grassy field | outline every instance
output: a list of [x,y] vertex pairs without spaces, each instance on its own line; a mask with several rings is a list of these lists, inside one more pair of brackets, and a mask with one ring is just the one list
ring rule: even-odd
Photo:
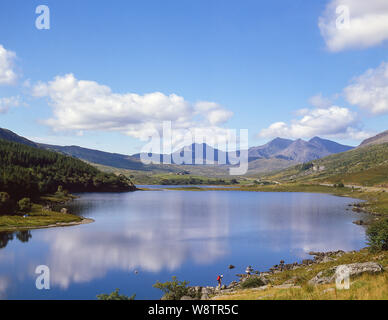
[[[270,276],[271,285],[267,288],[263,290],[257,288],[236,290],[236,292],[214,297],[217,300],[316,300],[372,300],[370,299],[384,300],[388,300],[388,273],[384,272],[376,275],[364,274],[358,277],[351,278],[350,290],[340,290],[336,289],[335,284],[329,284],[314,286],[307,283],[319,272],[343,264],[347,264],[359,262],[366,262],[373,261],[379,263],[386,270],[388,266],[388,252],[371,253],[367,248],[360,251],[347,253],[341,257],[334,261],[312,265],[293,270],[277,273]],[[295,284],[296,288],[277,288],[275,287],[291,280]]]
[[379,186],[388,187],[388,164],[384,164],[374,168],[363,170],[359,172],[336,174],[331,176],[324,179],[323,180],[334,183],[342,182],[348,184],[354,184],[364,186]]

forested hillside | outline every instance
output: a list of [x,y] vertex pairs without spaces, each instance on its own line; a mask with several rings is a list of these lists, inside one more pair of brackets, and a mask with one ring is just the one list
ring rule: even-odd
[[0,128],[0,139],[3,139],[7,141],[19,143],[30,146],[35,147],[39,147],[37,146],[39,145],[32,141],[20,136],[13,132],[9,130],[4,128]]
[[36,148],[0,139],[0,192],[6,192],[15,200],[25,197],[35,198],[43,194],[56,192],[59,186],[71,192],[96,191],[128,191],[136,189],[130,181],[123,176],[118,176],[111,174],[104,173],[80,160],[51,151]]

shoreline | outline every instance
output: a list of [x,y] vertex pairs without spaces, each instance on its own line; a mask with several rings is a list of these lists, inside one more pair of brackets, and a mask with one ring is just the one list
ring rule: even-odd
[[[352,211],[357,212],[361,212],[376,218],[381,217],[388,214],[388,205],[382,202],[388,202],[388,189],[384,190],[371,190],[368,187],[356,186],[360,189],[353,189],[345,186],[344,188],[337,188],[333,186],[318,184],[280,184],[282,185],[266,186],[253,186],[255,185],[234,187],[227,186],[212,188],[212,186],[205,187],[192,186],[194,187],[187,187],[167,188],[153,189],[153,191],[162,191],[166,190],[171,191],[218,191],[263,192],[279,192],[312,193],[330,194],[334,196],[352,198],[363,202],[357,203],[352,204]],[[371,208],[382,205],[382,208]],[[380,200],[379,197],[385,198]]]
[[6,215],[0,216],[0,232],[13,232],[22,231],[43,229],[74,226],[93,223],[95,220],[72,214],[67,212],[67,208],[65,212],[56,211],[52,208],[55,206],[61,206],[73,201],[79,197],[70,194],[66,196],[45,195],[40,198],[39,202],[32,204],[31,211],[23,216],[19,215]]
[[81,217],[82,221],[64,222],[58,222],[53,224],[38,226],[33,226],[17,227],[13,227],[3,228],[5,229],[0,228],[0,232],[7,232],[22,231],[31,230],[46,229],[50,228],[67,227],[88,224],[95,222],[95,220],[94,219]]
[[[95,220],[72,214],[67,212],[67,208],[62,208],[60,212],[52,208],[56,206],[60,207],[73,201],[80,197],[72,194],[46,194],[39,197],[38,201],[32,204],[31,212],[27,213],[23,216],[19,215],[0,215],[0,232],[10,232],[32,230],[74,226],[93,223]],[[140,191],[135,185],[131,190],[123,191],[117,191],[118,193]],[[43,220],[41,225],[35,220]],[[62,213],[62,209],[66,210]]]
[[[252,270],[249,274],[235,274],[240,279],[232,281],[229,285],[215,286],[188,286],[188,296],[184,296],[180,300],[298,300],[334,300],[351,297],[362,300],[366,291],[372,288],[382,286],[387,278],[386,272],[388,265],[388,251],[370,252],[367,247],[357,250],[347,251],[309,252],[308,254],[314,258],[306,259],[299,263],[285,264],[283,259],[279,265],[275,265],[267,271],[260,272]],[[336,271],[345,267],[350,268],[351,281],[350,290],[341,290],[336,287]],[[384,293],[378,292],[376,294],[378,299],[384,299]]]

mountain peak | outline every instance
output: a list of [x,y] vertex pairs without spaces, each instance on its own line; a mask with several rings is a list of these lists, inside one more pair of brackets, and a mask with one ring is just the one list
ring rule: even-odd
[[308,141],[306,141],[300,138],[296,140],[292,140],[277,138],[263,146],[259,147],[250,148],[249,155],[250,159],[263,158],[274,158],[272,157],[302,162],[306,162],[320,158],[328,155],[347,151],[353,148],[353,147],[342,145],[330,140],[326,140],[316,136]]
[[269,142],[288,142],[292,141],[292,140],[284,138],[278,137],[275,138]]
[[263,146],[277,146],[281,148],[287,147],[289,144],[293,143],[293,140],[277,137],[270,141],[266,144]]
[[296,144],[300,145],[308,143],[308,142],[300,138],[296,140],[292,143],[295,144]]
[[314,137],[309,140],[309,142],[320,141],[328,141],[317,136]]
[[345,145],[340,144],[336,142],[318,137],[317,136],[307,141],[311,144],[312,144],[318,148],[326,151],[330,154],[335,153],[339,153],[347,151],[353,149],[353,147]]

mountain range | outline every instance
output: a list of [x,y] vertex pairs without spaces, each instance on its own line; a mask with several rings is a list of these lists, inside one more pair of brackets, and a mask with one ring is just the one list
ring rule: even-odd
[[315,137],[308,141],[300,139],[294,141],[287,139],[277,138],[262,146],[250,148],[248,154],[250,162],[251,161],[259,159],[280,158],[278,159],[292,160],[298,162],[306,162],[321,158],[332,154],[344,152],[353,149],[353,147],[344,145],[317,137]]
[[296,182],[301,182],[328,183],[349,185],[387,187],[388,185],[388,130],[362,142],[359,147],[353,149],[346,152],[338,153],[306,163],[293,166],[277,172],[266,174],[264,178],[270,181],[287,182],[291,181]]
[[[343,152],[353,149],[353,147],[344,145],[328,140],[322,139],[318,137],[315,137],[308,141],[305,141],[301,139],[295,140],[276,138],[264,145],[256,147],[249,148],[248,153],[248,161],[251,162],[261,159],[270,159],[274,158],[298,162],[306,162],[321,158],[333,154]],[[212,164],[220,161],[223,165],[223,159],[226,159],[226,164],[231,164],[230,158],[231,159],[240,153],[239,151],[235,152],[226,152],[212,147],[204,143],[199,145],[195,143],[191,145],[180,149],[172,154],[172,159],[177,159],[183,156],[184,150],[191,151],[190,163],[185,164],[194,164],[194,161],[199,159],[206,158],[207,153],[214,155],[214,161],[209,162],[206,164]],[[144,154],[136,154],[132,156],[139,160],[141,156],[147,156]],[[164,155],[156,154],[156,158],[162,161]],[[200,151],[201,155],[197,155],[195,151]]]
[[[301,139],[295,140],[277,138],[261,146],[253,147],[249,148],[248,153],[249,168],[257,172],[268,171],[282,169],[298,163],[303,163],[318,159],[333,154],[344,152],[353,149],[353,147],[344,145],[328,140],[317,137],[315,137],[307,141]],[[44,144],[34,142],[18,135],[9,130],[0,128],[0,138],[11,141],[20,143],[31,146],[55,151],[78,158],[90,163],[122,169],[145,171],[150,171],[157,170],[166,171],[167,167],[169,171],[177,171],[182,170],[181,166],[176,165],[170,166],[166,166],[159,164],[144,164],[141,160],[141,154],[127,155],[122,154],[105,152],[76,146],[63,146]],[[185,148],[181,148],[170,155],[172,159],[178,159],[183,156],[184,149],[192,152],[190,161],[183,164],[198,163],[199,155],[195,152],[202,149],[201,153],[205,156],[210,153],[214,155],[214,160],[203,164],[217,164],[220,162],[218,166],[231,166],[230,160],[236,153],[229,153],[212,147],[206,144],[193,144]],[[163,155],[156,154],[155,157],[161,160],[163,159]],[[198,166],[191,166],[191,169]],[[226,163],[221,160],[226,159]]]

